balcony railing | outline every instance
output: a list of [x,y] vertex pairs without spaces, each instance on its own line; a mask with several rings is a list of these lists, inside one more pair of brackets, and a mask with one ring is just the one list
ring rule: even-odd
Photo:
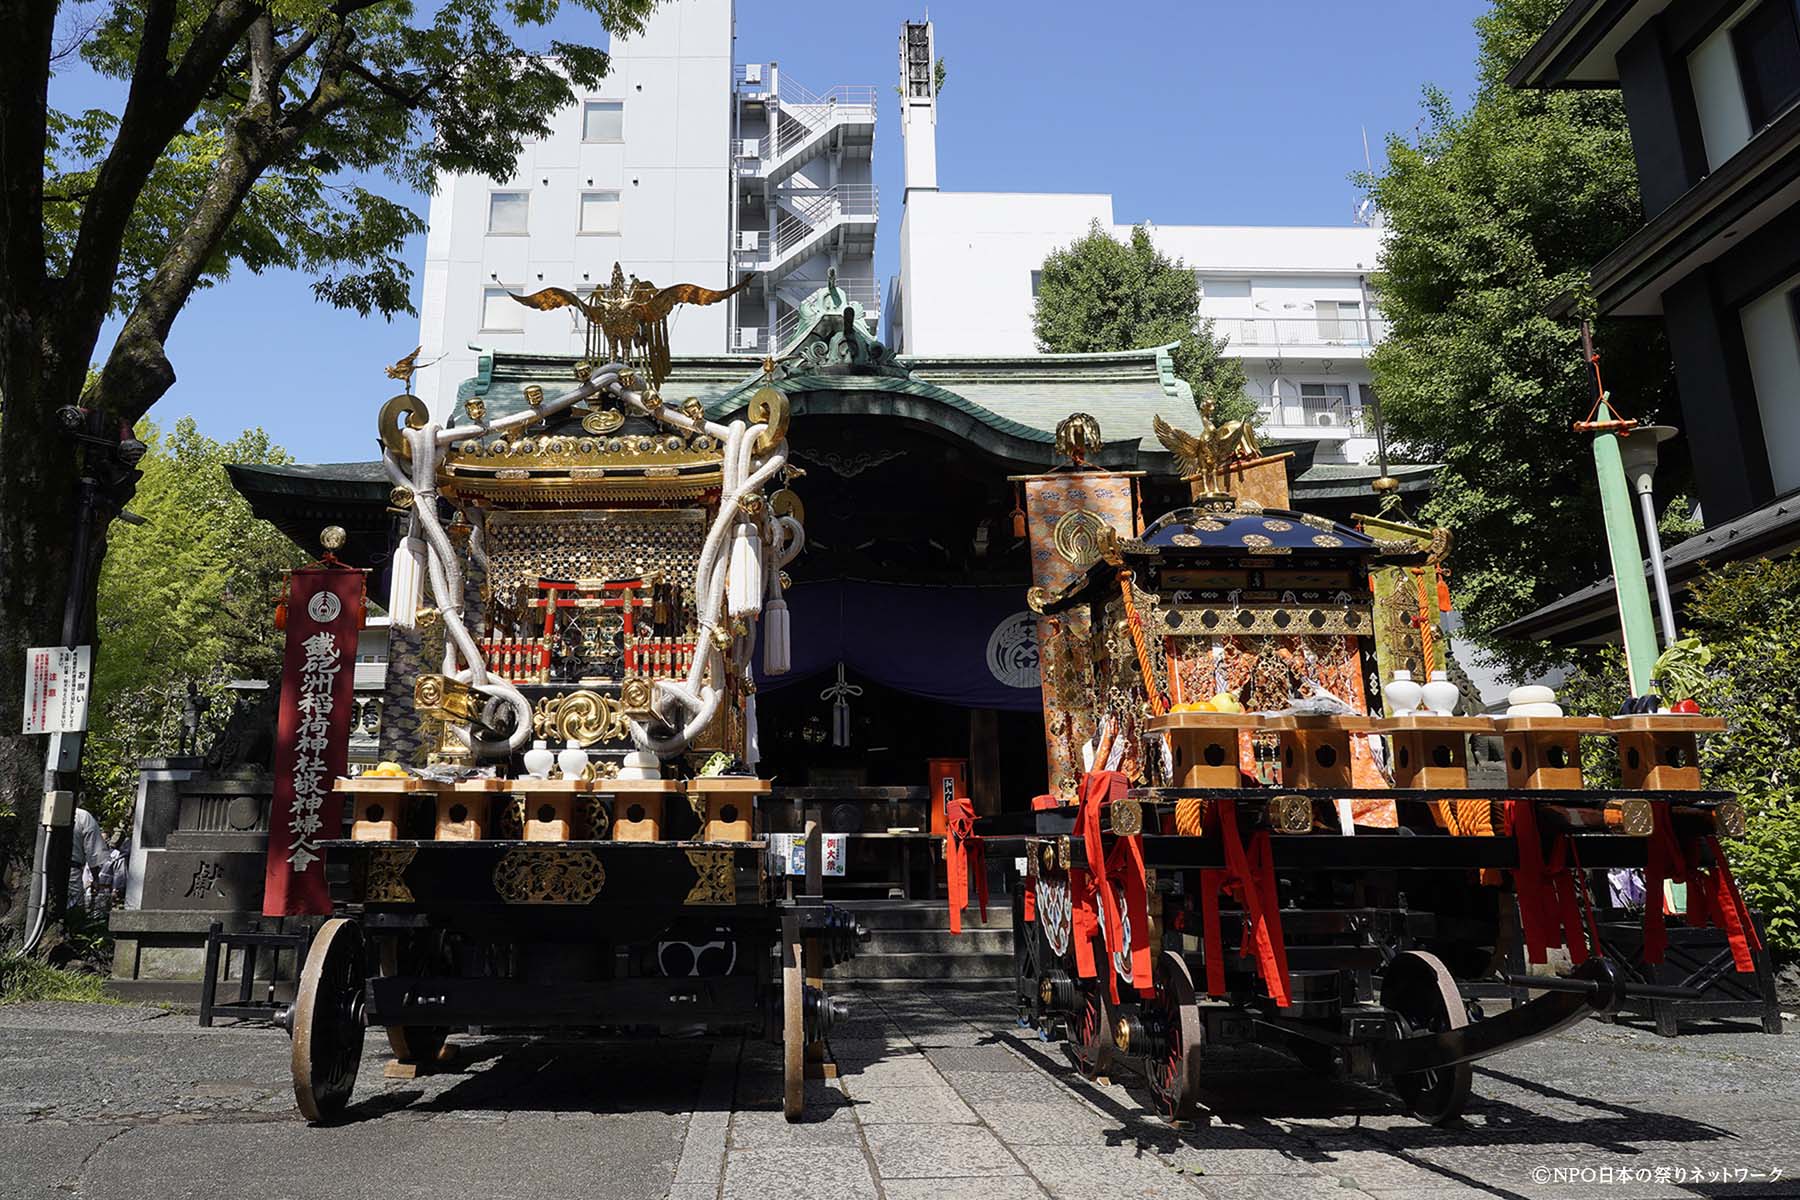
[[1263,401],[1259,406],[1259,417],[1264,427],[1290,430],[1327,431],[1356,434],[1365,432],[1362,404],[1334,397],[1282,397],[1276,402]]
[[1340,317],[1314,318],[1212,318],[1214,335],[1235,347],[1333,347],[1366,348],[1385,339],[1389,324],[1384,318]]

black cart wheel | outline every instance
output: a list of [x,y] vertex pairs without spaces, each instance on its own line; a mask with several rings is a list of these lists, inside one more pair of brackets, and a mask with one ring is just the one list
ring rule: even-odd
[[[1397,956],[1383,972],[1381,1000],[1384,1007],[1399,1015],[1412,1032],[1447,1032],[1468,1026],[1467,1013],[1454,977],[1437,957],[1424,951],[1408,951]],[[1472,1064],[1466,1063],[1394,1077],[1392,1084],[1409,1111],[1424,1121],[1437,1126],[1459,1116],[1469,1098],[1472,1080]]]
[[1155,963],[1155,995],[1146,1005],[1145,1020],[1149,1041],[1144,1073],[1164,1118],[1172,1121],[1193,1119],[1200,1085],[1203,1033],[1191,974],[1182,956],[1165,950]]
[[309,1122],[329,1121],[341,1115],[352,1093],[363,1047],[362,997],[365,980],[363,939],[359,927],[352,921],[337,917],[325,923],[313,940],[298,985],[291,1026],[291,1069],[297,1106]]
[[[427,976],[442,973],[444,957],[441,935],[427,933],[411,936],[402,934],[384,939],[381,944],[381,973],[384,978],[402,975]],[[449,1032],[447,1026],[385,1026],[390,1047],[396,1059],[406,1063],[431,1064],[439,1058]]]
[[1105,1073],[1113,1056],[1113,1024],[1102,981],[1094,980],[1081,983],[1076,999],[1075,1021],[1068,1047],[1075,1064],[1084,1076],[1091,1079]]

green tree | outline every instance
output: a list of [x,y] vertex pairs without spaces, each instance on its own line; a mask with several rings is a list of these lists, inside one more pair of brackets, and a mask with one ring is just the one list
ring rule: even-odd
[[1145,225],[1135,226],[1126,244],[1111,236],[1096,221],[1082,238],[1051,253],[1043,262],[1034,312],[1034,331],[1041,350],[1059,353],[1120,351],[1176,343],[1172,356],[1176,375],[1191,386],[1197,402],[1210,394],[1217,400],[1216,420],[1253,417],[1255,405],[1245,394],[1245,376],[1238,360],[1224,356],[1222,341],[1213,335],[1211,320],[1200,319],[1198,282],[1192,270],[1155,249]]
[[[1426,128],[1417,145],[1390,137],[1385,169],[1369,183],[1388,224],[1380,271],[1374,280],[1392,331],[1371,360],[1389,435],[1402,456],[1445,465],[1422,517],[1456,531],[1454,586],[1470,632],[1480,641],[1505,621],[1608,573],[1590,438],[1570,431],[1593,403],[1593,377],[1582,357],[1577,318],[1593,310],[1586,293],[1589,268],[1642,224],[1632,151],[1620,97],[1615,91],[1521,92],[1504,86],[1505,71],[1563,8],[1565,0],[1500,0],[1479,22],[1479,89],[1469,110],[1458,114],[1442,92],[1426,90]],[[1672,407],[1671,364],[1658,322],[1599,321],[1595,335],[1609,389],[1631,417],[1665,417]],[[1666,496],[1681,490],[1681,464],[1672,462],[1659,490]],[[1576,301],[1573,315],[1546,315],[1568,297]]]
[[[563,0],[453,0],[419,7],[406,0],[102,0],[91,25],[69,6],[37,0],[0,1],[0,333],[0,674],[16,672],[24,647],[57,643],[76,543],[69,535],[85,474],[113,468],[106,448],[77,447],[58,414],[85,405],[103,437],[132,428],[175,381],[164,343],[191,293],[236,268],[292,267],[312,272],[319,299],[366,313],[407,311],[411,272],[399,256],[404,238],[423,227],[418,215],[376,189],[380,177],[426,192],[439,171],[510,176],[524,138],[546,134],[551,115],[603,78],[608,57],[594,47],[555,40],[533,46],[523,39],[556,19]],[[34,806],[44,754],[41,740],[20,738],[19,688],[0,688],[0,807]],[[61,113],[48,105],[52,73],[72,55],[118,88],[117,109]],[[658,0],[569,0],[613,35],[638,31]],[[89,543],[87,578],[94,579],[107,542],[104,527]],[[109,493],[101,524],[131,495],[127,475]],[[92,633],[92,583],[80,597],[84,641]]]
[[202,435],[191,418],[183,418],[165,435],[145,421],[138,435],[149,447],[132,509],[146,521],[114,532],[98,585],[98,633],[107,652],[97,659],[94,691],[98,699],[83,774],[90,807],[109,829],[129,817],[139,758],[172,750],[190,682],[210,701],[214,727],[227,715],[223,683],[230,678],[276,679],[284,640],[273,624],[273,607],[284,570],[303,564],[305,556],[273,526],[255,517],[228,479],[225,464],[237,462],[284,464],[293,460],[257,428],[224,445]]

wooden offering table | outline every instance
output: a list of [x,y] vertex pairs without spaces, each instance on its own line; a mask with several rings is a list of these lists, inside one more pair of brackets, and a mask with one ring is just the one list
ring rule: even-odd
[[1186,788],[1236,787],[1240,785],[1239,732],[1258,729],[1261,719],[1252,714],[1187,711],[1167,713],[1150,719],[1149,730],[1169,733],[1174,761],[1174,778],[1178,786]]
[[575,811],[579,795],[592,790],[592,786],[586,779],[554,779],[522,778],[506,782],[515,803],[515,814],[519,816],[524,841],[569,841],[573,836]]
[[492,809],[495,796],[507,791],[506,780],[485,777],[459,781],[449,789],[439,791],[436,800],[434,838],[441,841],[478,841],[487,837],[492,826]]
[[1665,790],[1698,790],[1701,785],[1696,735],[1724,731],[1724,719],[1693,714],[1639,714],[1607,718],[1606,725],[1618,736],[1621,786],[1630,789]]
[[1348,788],[1353,786],[1350,745],[1350,734],[1372,732],[1375,721],[1367,716],[1337,715],[1286,715],[1269,717],[1262,722],[1261,729],[1276,732],[1283,787],[1304,789]]
[[1503,735],[1508,787],[1527,790],[1580,790],[1583,786],[1579,742],[1581,733],[1610,733],[1607,719],[1599,717],[1572,717],[1526,716],[1494,718],[1494,728]]
[[756,804],[758,799],[771,793],[771,785],[768,781],[748,776],[712,776],[693,778],[687,786],[690,801],[701,822],[698,838],[705,841],[748,841],[757,835]]
[[351,839],[357,841],[392,841],[398,838],[403,817],[414,799],[426,794],[440,795],[451,788],[452,784],[411,777],[366,776],[338,778],[335,789],[348,797],[352,813]]
[[1472,734],[1494,732],[1493,720],[1487,717],[1460,717],[1421,712],[1377,719],[1372,722],[1372,731],[1390,735],[1394,747],[1390,763],[1396,787],[1412,789],[1436,788],[1462,789],[1467,787],[1467,739]]
[[660,779],[644,780],[602,779],[593,782],[593,790],[611,799],[612,815],[612,839],[618,841],[661,841],[667,798],[682,791],[681,781]]

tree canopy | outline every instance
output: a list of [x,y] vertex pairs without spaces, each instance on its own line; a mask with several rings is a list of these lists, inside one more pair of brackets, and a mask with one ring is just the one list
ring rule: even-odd
[[301,565],[306,557],[284,534],[256,516],[230,483],[225,465],[237,462],[284,464],[293,460],[260,429],[247,430],[228,444],[202,436],[191,418],[183,418],[165,433],[146,421],[137,434],[148,446],[132,509],[145,523],[123,526],[114,534],[99,580],[97,625],[105,652],[96,659],[94,686],[97,702],[84,776],[90,807],[109,826],[128,817],[139,758],[173,751],[181,706],[189,682],[214,703],[211,716],[224,718],[223,684],[234,677],[274,681],[279,671],[284,636],[274,628],[273,610],[283,571]]
[[1213,335],[1211,321],[1199,318],[1199,284],[1192,270],[1156,249],[1145,226],[1134,226],[1129,242],[1121,242],[1094,222],[1085,236],[1047,256],[1040,272],[1033,327],[1041,349],[1059,353],[1106,352],[1176,344],[1171,354],[1176,374],[1192,388],[1197,402],[1210,394],[1218,402],[1217,420],[1238,419],[1254,414],[1254,403],[1244,393],[1246,379],[1239,361],[1224,355],[1222,342]]
[[[1426,126],[1416,145],[1390,137],[1385,168],[1370,183],[1388,225],[1380,271],[1374,280],[1392,330],[1370,361],[1390,436],[1401,456],[1446,464],[1422,516],[1456,532],[1454,590],[1471,634],[1480,640],[1505,621],[1609,573],[1590,439],[1571,430],[1593,402],[1593,378],[1581,354],[1578,319],[1593,312],[1587,289],[1589,268],[1642,224],[1634,162],[1622,104],[1616,91],[1520,92],[1504,86],[1504,73],[1564,7],[1562,0],[1500,0],[1480,19],[1479,86],[1472,106],[1459,114],[1441,91],[1426,90]],[[1595,339],[1615,405],[1631,417],[1658,417],[1671,407],[1673,372],[1657,322],[1599,321]],[[1683,464],[1674,462],[1658,489],[1666,497],[1680,490]]]

